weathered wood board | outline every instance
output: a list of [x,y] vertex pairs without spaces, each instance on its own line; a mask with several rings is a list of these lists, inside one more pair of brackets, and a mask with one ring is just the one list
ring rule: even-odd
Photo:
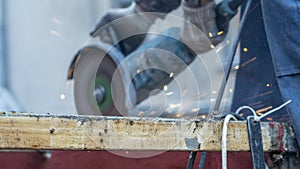
[[[133,150],[186,151],[221,151],[221,144],[222,122],[209,122],[190,120],[167,119],[157,118],[145,118],[78,116],[38,115],[19,113],[2,113],[0,116],[0,149],[7,149],[12,150],[16,149],[37,150],[35,149],[60,150]],[[279,151],[296,151],[294,134],[292,129],[287,123],[261,123],[264,149],[266,152]],[[247,127],[245,122],[231,122],[229,126],[227,138],[228,151],[249,151]]]

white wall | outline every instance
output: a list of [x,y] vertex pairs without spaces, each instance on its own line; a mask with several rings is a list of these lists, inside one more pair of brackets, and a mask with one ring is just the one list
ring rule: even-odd
[[[7,46],[9,66],[8,74],[9,78],[9,87],[20,103],[25,112],[43,113],[47,112],[54,113],[75,113],[75,110],[72,98],[72,86],[65,86],[68,67],[76,50],[86,42],[89,36],[88,33],[93,27],[100,16],[108,8],[109,0],[14,0],[6,0],[6,12]],[[62,93],[66,94],[65,100],[59,99]]]

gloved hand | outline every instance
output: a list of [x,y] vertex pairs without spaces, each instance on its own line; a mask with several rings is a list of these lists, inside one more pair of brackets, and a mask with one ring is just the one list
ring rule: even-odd
[[208,51],[216,45],[220,43],[224,38],[226,33],[218,29],[216,19],[216,3],[212,0],[203,0],[198,3],[189,3],[189,0],[186,0],[182,6],[184,14],[184,18],[186,19],[186,23],[181,34],[181,39],[191,48],[198,53],[203,53]]
[[115,44],[120,42],[117,46],[122,53],[126,55],[128,54],[138,47],[143,41],[150,26],[154,23],[157,18],[164,18],[165,14],[177,8],[180,4],[181,0],[144,0],[137,0],[128,7],[123,9],[113,9],[103,16],[100,21],[92,32],[90,33],[92,37],[99,37],[101,41],[111,44]]

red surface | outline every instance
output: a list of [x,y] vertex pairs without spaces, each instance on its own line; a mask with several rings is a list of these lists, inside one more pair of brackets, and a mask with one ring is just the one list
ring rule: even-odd
[[[137,159],[133,159],[121,157],[115,155],[108,152],[102,151],[88,152],[80,151],[76,152],[72,151],[54,151],[51,158],[45,161],[39,153],[0,153],[0,169],[185,169],[187,162],[189,154],[188,152],[167,152],[160,155],[148,158]],[[228,168],[233,169],[252,169],[250,153],[246,152],[232,152],[228,154]],[[209,152],[207,158],[206,165],[205,169],[221,169],[221,154],[214,152]],[[198,168],[200,156],[198,152],[196,164],[194,169]]]

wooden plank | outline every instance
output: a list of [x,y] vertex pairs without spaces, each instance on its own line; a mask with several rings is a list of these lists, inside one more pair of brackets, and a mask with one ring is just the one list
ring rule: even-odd
[[[217,122],[209,123],[201,121],[168,119],[154,118],[136,118],[114,117],[71,116],[20,114],[3,113],[0,116],[0,149],[23,149],[30,150],[43,149],[52,150],[56,149],[65,150],[137,150],[190,151],[221,151],[221,144],[222,122]],[[295,139],[291,128],[288,124],[278,123],[261,123],[262,127],[264,150],[269,152],[274,151],[298,151],[294,149]],[[233,122],[229,125],[227,138],[229,151],[249,151],[247,128],[245,122]]]

